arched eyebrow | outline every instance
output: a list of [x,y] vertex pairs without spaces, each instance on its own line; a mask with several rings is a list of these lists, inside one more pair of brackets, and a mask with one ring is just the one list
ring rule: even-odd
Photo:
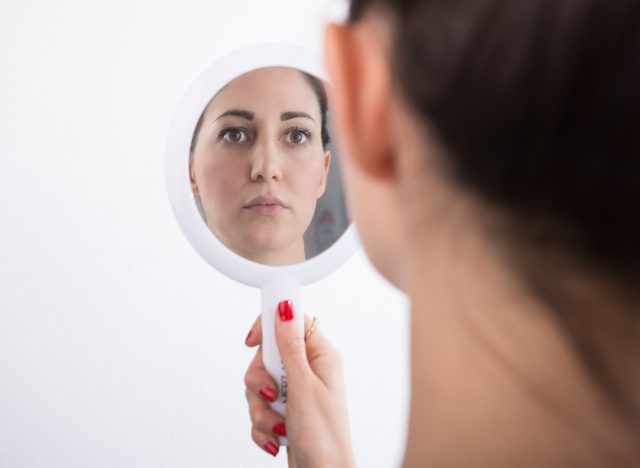
[[281,114],[281,121],[291,120],[292,119],[300,117],[306,118],[310,119],[315,122],[313,118],[308,114],[303,112],[285,112]]
[[224,112],[215,119],[214,122],[225,116],[234,116],[246,119],[247,120],[252,121],[255,117],[254,113],[249,111],[243,110],[232,109]]

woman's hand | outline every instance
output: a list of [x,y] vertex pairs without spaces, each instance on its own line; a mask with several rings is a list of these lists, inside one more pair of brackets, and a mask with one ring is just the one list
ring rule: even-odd
[[[299,335],[292,319],[287,321],[287,313],[278,313],[276,317],[276,339],[287,376],[288,396],[286,411],[286,420],[270,409],[267,402],[276,400],[278,387],[265,369],[262,360],[262,352],[259,348],[245,375],[246,394],[252,425],[252,438],[261,448],[275,456],[279,449],[277,435],[287,435],[289,443],[289,464],[298,468],[325,467],[355,467],[351,446],[344,388],[341,357],[317,328],[305,342],[304,335]],[[262,340],[261,321],[259,316],[247,337],[246,344],[251,347],[259,345]],[[310,328],[311,320],[305,316],[305,335]],[[279,306],[279,311],[286,312],[288,300]]]

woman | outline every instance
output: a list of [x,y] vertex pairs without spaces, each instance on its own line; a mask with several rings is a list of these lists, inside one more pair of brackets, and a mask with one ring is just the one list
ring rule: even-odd
[[[347,194],[365,249],[377,268],[411,297],[411,398],[409,432],[404,461],[406,467],[613,467],[640,467],[640,300],[637,293],[640,274],[640,4],[635,0],[604,2],[597,0],[405,0],[354,0],[349,24],[327,28],[326,53],[336,95],[337,127],[344,147]],[[291,462],[299,467],[354,466],[346,420],[339,358],[318,330],[304,338],[296,335],[290,317],[301,318],[284,306],[275,328],[288,378],[288,404],[286,421],[268,410],[266,402],[275,386],[256,358],[245,376],[255,442],[274,453],[277,432],[288,433]],[[246,342],[252,347],[260,343],[259,320]]]
[[189,169],[192,191],[195,197],[200,200],[208,226],[223,244],[244,257],[263,264],[283,265],[305,261],[304,234],[312,220],[318,198],[324,193],[332,154],[326,149],[329,139],[326,127],[327,99],[322,83],[314,77],[293,69],[272,67],[253,71],[236,78],[217,93],[205,109],[195,129],[191,150]]

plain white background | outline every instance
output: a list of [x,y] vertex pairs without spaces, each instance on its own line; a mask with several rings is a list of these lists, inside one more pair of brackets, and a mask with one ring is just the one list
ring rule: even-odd
[[[325,1],[260,0],[157,2],[152,0],[99,2],[41,0],[0,3],[0,467],[252,467],[287,466],[283,454],[274,459],[252,444],[242,376],[255,351],[245,348],[243,339],[260,310],[259,292],[226,279],[203,262],[186,241],[172,216],[164,184],[165,140],[175,108],[188,87],[210,63],[234,49],[259,42],[287,42],[321,51]],[[406,299],[382,280],[360,252],[335,274],[303,291],[307,314],[318,316],[324,332],[344,355],[351,424],[356,456],[360,467],[396,467],[401,460],[406,432],[408,397],[408,317]]]

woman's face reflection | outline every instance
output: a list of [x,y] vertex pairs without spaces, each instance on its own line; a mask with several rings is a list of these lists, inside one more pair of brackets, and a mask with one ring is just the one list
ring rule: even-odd
[[322,134],[322,116],[319,100],[308,77],[298,70],[274,67],[252,71],[233,80],[214,97],[205,110],[195,136],[190,159],[190,175],[193,194],[201,201],[208,227],[229,248],[242,256],[261,263],[275,265],[296,263],[305,260],[303,235],[311,222],[318,198],[324,193],[331,156],[323,147]]

